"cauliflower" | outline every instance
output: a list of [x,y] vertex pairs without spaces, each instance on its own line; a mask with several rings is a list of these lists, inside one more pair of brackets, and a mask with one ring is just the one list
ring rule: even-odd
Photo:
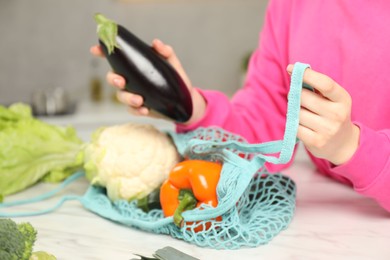
[[161,185],[163,181],[167,178],[170,171],[179,161],[180,157],[175,146],[169,136],[153,127],[152,125],[128,123],[99,129],[94,134],[91,141],[87,146],[85,150],[85,165],[86,175],[93,185],[106,187],[108,197],[113,201],[121,199],[129,201],[143,198]]

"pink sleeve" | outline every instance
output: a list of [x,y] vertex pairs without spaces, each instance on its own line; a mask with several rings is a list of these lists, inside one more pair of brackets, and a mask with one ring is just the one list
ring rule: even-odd
[[390,211],[390,139],[390,130],[375,131],[367,127],[355,122],[360,128],[361,132],[359,145],[358,149],[352,158],[347,163],[333,168],[334,172],[350,180],[353,184],[356,191],[364,195],[375,199],[386,209]]
[[[299,60],[289,60],[289,40],[289,22],[293,8],[290,4],[294,1],[276,1],[270,0],[263,29],[260,37],[259,46],[252,55],[245,84],[234,96],[231,100],[221,93],[216,91],[199,90],[207,102],[207,111],[201,120],[190,126],[177,125],[177,131],[186,131],[201,126],[219,126],[227,130],[241,135],[251,143],[265,142],[282,139],[284,130],[287,102],[287,94],[289,87],[290,79],[285,70],[287,65]],[[356,191],[364,195],[375,199],[386,209],[390,212],[390,129],[379,131],[374,130],[362,124],[355,122],[360,127],[361,133],[359,147],[353,157],[345,164],[331,168],[328,163],[324,170],[349,179],[353,184]],[[271,171],[279,171],[286,166],[265,165]],[[321,160],[317,158],[313,160],[319,165]]]
[[[290,79],[286,71],[288,63],[287,47],[288,39],[288,28],[287,24],[289,19],[288,6],[275,6],[282,1],[272,1],[267,10],[265,24],[261,34],[259,46],[255,51],[250,59],[247,77],[244,86],[235,94],[231,100],[221,93],[216,91],[199,90],[204,97],[207,103],[206,113],[202,119],[191,126],[177,125],[177,131],[184,131],[191,130],[200,126],[219,126],[231,132],[236,133],[242,136],[251,143],[257,143],[277,140],[281,140],[283,137],[287,107],[287,96],[289,88]],[[273,172],[285,167],[283,166],[266,165]]]

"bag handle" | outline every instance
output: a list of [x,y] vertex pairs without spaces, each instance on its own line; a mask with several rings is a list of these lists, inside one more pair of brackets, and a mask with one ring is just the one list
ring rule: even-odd
[[[286,118],[286,123],[283,140],[274,141],[258,144],[248,144],[236,141],[216,142],[205,140],[194,139],[189,141],[189,147],[191,151],[197,154],[204,153],[214,153],[219,150],[226,148],[234,149],[243,152],[256,153],[256,156],[252,159],[254,165],[259,165],[258,170],[264,163],[264,161],[276,164],[283,164],[289,162],[292,156],[297,139],[296,137],[299,123],[300,100],[303,83],[303,76],[306,69],[310,67],[310,65],[298,62],[294,66],[291,77],[290,89],[288,95],[287,113]],[[235,154],[228,151],[224,151],[224,155],[228,157],[237,157]],[[278,157],[266,154],[280,153]],[[311,87],[306,85],[306,89]]]
[[[67,186],[75,181],[81,177],[84,176],[84,172],[77,172],[69,177],[64,181],[59,186],[52,190],[46,193],[37,196],[32,198],[21,200],[6,202],[0,203],[0,208],[7,208],[17,206],[34,203],[46,200],[52,197],[61,191]],[[68,195],[62,197],[59,202],[53,206],[46,209],[36,211],[26,212],[15,212],[11,213],[7,212],[0,212],[0,217],[18,217],[33,216],[40,215],[52,212],[59,208],[65,201],[70,200],[77,200],[81,201],[82,197],[74,195]]]
[[[291,159],[297,139],[296,137],[298,128],[299,120],[300,100],[303,83],[303,77],[304,71],[310,66],[302,63],[296,63],[292,72],[290,88],[288,96],[288,101],[286,125],[283,140],[269,142],[258,144],[249,144],[236,141],[217,142],[213,142],[205,140],[194,139],[190,140],[189,147],[191,151],[197,154],[208,153],[219,153],[223,158],[224,162],[230,162],[222,167],[230,167],[227,172],[234,172],[234,164],[240,168],[245,168],[245,174],[237,173],[235,176],[221,176],[221,178],[238,178],[238,174],[240,178],[232,196],[228,200],[221,203],[215,208],[210,208],[199,210],[194,214],[188,211],[183,213],[183,218],[187,221],[197,221],[209,218],[214,218],[222,215],[236,203],[248,186],[254,174],[267,162],[278,164],[282,163],[286,163]],[[223,148],[229,148],[244,152],[257,153],[251,161],[247,161],[231,151]],[[266,154],[279,153],[279,157]]]
[[305,70],[310,67],[310,65],[297,62],[295,63],[291,78],[290,90],[288,96],[288,103],[286,125],[283,140],[281,152],[279,158],[273,163],[285,163],[289,162],[292,156],[297,139],[297,134],[299,123],[299,116],[301,101],[301,95],[303,84],[303,78]]

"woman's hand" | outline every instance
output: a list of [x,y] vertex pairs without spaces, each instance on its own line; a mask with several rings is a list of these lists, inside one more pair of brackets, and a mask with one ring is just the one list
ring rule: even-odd
[[[303,81],[315,89],[314,92],[304,88],[302,91],[301,100],[300,118],[297,136],[314,156],[328,160],[335,165],[339,165],[348,161],[353,155],[357,149],[359,143],[360,129],[351,122],[351,112],[352,102],[351,97],[348,92],[329,77],[310,69],[306,69],[304,74]],[[290,74],[292,73],[293,65],[288,65],[287,70]]]
[[[205,111],[206,103],[204,99],[199,92],[194,89],[188,77],[174,51],[172,47],[163,43],[162,41],[155,39],[152,43],[152,47],[173,66],[186,84],[191,94],[193,103],[193,114],[189,121],[185,124],[190,124],[196,121],[202,117]],[[149,116],[160,117],[152,113],[148,108],[144,106],[144,101],[142,96],[125,91],[124,91],[126,83],[123,77],[111,71],[107,73],[106,78],[107,82],[118,89],[117,96],[119,101],[123,103],[129,107],[129,113],[136,115]],[[99,45],[91,47],[90,51],[94,56],[105,57]]]

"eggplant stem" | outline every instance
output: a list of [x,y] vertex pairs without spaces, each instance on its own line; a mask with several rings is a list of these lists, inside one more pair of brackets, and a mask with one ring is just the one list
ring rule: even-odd
[[98,25],[99,24],[103,24],[107,22],[113,22],[100,13],[96,13],[94,17],[94,18]]
[[94,18],[98,26],[97,27],[97,32],[99,39],[103,42],[107,49],[109,54],[113,53],[115,48],[118,48],[118,45],[116,41],[116,38],[118,34],[118,25],[113,21],[107,18],[103,15],[99,13],[95,14]]

